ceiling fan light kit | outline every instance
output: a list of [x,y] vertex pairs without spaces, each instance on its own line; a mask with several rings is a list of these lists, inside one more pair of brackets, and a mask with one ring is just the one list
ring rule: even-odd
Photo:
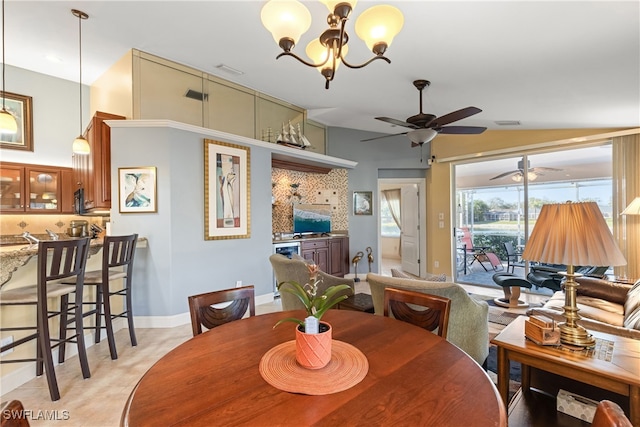
[[[510,176],[513,181],[518,182],[522,182],[524,179],[525,168],[524,165],[524,159],[520,159],[517,164],[518,169],[506,172],[505,172],[489,179],[492,180],[503,178]],[[535,167],[531,168],[529,159],[527,162],[527,181],[535,181],[538,177],[543,175],[547,172],[556,172],[561,171],[561,169],[546,167]]]
[[306,52],[312,62],[304,60],[292,51],[302,35],[309,29],[311,22],[311,14],[301,2],[296,0],[269,0],[261,10],[261,21],[283,51],[276,58],[290,56],[307,66],[316,68],[325,78],[325,88],[328,89],[340,62],[353,69],[362,68],[379,58],[390,64],[390,60],[383,55],[403,26],[404,20],[402,13],[396,7],[385,5],[377,5],[366,10],[357,18],[355,27],[356,33],[374,53],[374,57],[359,65],[350,64],[345,60],[349,38],[348,34],[345,30],[346,23],[357,2],[356,0],[348,1],[340,1],[320,0],[329,10],[327,21],[329,28],[307,46]]

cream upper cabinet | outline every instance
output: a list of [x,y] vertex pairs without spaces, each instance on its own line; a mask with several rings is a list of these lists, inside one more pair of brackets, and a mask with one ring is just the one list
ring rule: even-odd
[[171,66],[140,57],[139,66],[139,79],[133,81],[139,85],[139,119],[168,119],[199,126],[204,126],[203,115],[203,81],[202,74],[194,74],[180,67]]
[[205,122],[204,127],[251,138],[255,138],[255,96],[254,92],[231,83],[222,82],[214,77],[210,76],[205,81],[205,92],[207,95],[207,99],[204,105],[205,113]]

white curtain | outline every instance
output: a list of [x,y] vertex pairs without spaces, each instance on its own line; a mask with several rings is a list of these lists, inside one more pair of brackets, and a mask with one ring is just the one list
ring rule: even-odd
[[620,214],[631,201],[640,196],[640,152],[640,134],[631,135],[613,138],[613,206],[612,215],[619,220],[613,221],[614,227],[614,236],[627,261],[627,266],[615,267],[615,274],[633,279],[640,279],[640,215],[627,215],[621,216]]
[[[382,190],[382,194],[386,201],[392,216],[398,228],[398,229],[402,230],[401,219],[401,189],[391,189],[389,190]],[[402,236],[400,236],[400,243],[398,246],[398,252],[401,256]]]

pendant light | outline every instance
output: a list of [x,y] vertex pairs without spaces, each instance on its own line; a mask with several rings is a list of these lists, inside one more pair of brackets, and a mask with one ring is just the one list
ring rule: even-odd
[[0,110],[0,133],[7,134],[13,134],[17,133],[17,123],[15,117],[6,110],[5,101],[6,103],[5,80],[6,71],[5,73],[5,0],[2,0],[2,110]]
[[78,18],[79,26],[79,94],[80,128],[80,134],[73,142],[72,150],[74,154],[87,155],[90,153],[90,147],[88,141],[82,136],[82,90],[82,33],[81,24],[83,19],[87,19],[89,18],[88,14],[76,9],[71,9],[72,14]]

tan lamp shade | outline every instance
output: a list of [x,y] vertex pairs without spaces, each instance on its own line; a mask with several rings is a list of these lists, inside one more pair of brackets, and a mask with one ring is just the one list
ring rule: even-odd
[[84,137],[80,136],[78,136],[73,142],[72,148],[72,152],[76,154],[85,155],[91,154],[90,153],[90,146],[88,142]]
[[386,5],[377,5],[366,10],[356,19],[355,29],[358,36],[365,42],[369,49],[373,51],[376,44],[385,44],[389,48],[395,36],[399,33],[402,28],[404,23],[404,19],[400,10],[392,6]]
[[330,13],[333,13],[337,5],[342,3],[346,3],[350,4],[352,10],[354,10],[357,3],[357,0],[342,1],[340,0],[318,0],[327,7]]
[[0,133],[7,134],[17,134],[17,123],[15,117],[7,111],[3,109],[4,110],[0,110]]
[[636,197],[621,213],[621,215],[640,215],[640,197]]
[[261,10],[261,20],[266,29],[270,32],[278,45],[282,38],[291,38],[296,45],[300,38],[309,28],[311,24],[311,15],[307,8],[300,2],[295,0],[269,0]]
[[522,259],[545,263],[571,265],[576,266],[617,266],[626,264],[626,260],[618,248],[599,208],[595,202],[581,202],[577,203],[567,202],[568,203],[543,205],[530,237],[522,254]]

